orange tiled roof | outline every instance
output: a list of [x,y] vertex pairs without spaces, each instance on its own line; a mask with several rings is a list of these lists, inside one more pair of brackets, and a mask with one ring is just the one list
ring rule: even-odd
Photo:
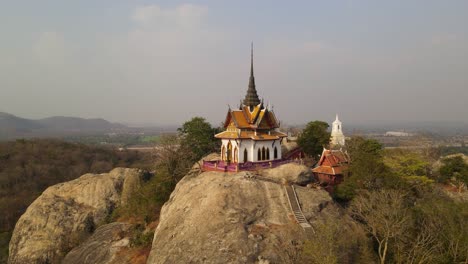
[[332,167],[326,166],[320,166],[315,168],[314,169],[313,167],[312,172],[317,173],[333,175],[335,174]]
[[349,160],[347,154],[340,150],[330,150],[324,149],[321,157],[316,167],[311,170],[315,173],[319,173],[333,175],[342,174],[348,168]]
[[271,129],[278,128],[279,124],[274,113],[263,106],[263,104],[259,104],[250,111],[249,106],[244,106],[237,110],[229,110],[227,114],[226,119],[224,123],[224,127],[227,128],[232,122],[236,128],[241,129],[255,129],[259,128],[264,129]]
[[319,166],[312,169],[312,172],[317,173],[332,175],[337,175],[342,174],[348,169],[348,165],[341,165],[337,166]]
[[233,139],[242,139],[263,140],[276,140],[287,136],[287,135],[281,132],[275,131],[271,131],[270,134],[263,132],[259,131],[258,130],[256,136],[254,131],[243,131],[241,130],[239,134],[239,132],[229,131],[225,131],[215,135],[216,138]]

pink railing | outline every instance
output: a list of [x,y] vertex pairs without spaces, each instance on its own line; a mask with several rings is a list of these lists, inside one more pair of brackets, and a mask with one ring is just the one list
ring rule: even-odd
[[218,160],[214,161],[203,161],[203,171],[215,171],[228,172],[247,171],[251,171],[255,170],[273,168],[285,164],[294,162],[297,163],[301,163],[301,160],[285,159],[280,160],[276,160],[259,162],[233,163],[227,163],[223,161]]

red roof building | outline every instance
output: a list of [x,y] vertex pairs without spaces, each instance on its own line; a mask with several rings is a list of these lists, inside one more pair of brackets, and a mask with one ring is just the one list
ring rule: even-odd
[[333,186],[338,184],[343,181],[344,173],[348,169],[349,163],[349,157],[346,152],[344,152],[341,150],[328,150],[324,148],[320,159],[315,168],[311,169],[317,181],[322,185],[328,185]]

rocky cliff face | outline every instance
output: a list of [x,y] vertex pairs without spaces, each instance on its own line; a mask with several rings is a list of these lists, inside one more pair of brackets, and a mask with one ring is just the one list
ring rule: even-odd
[[138,189],[144,179],[149,175],[145,172],[137,169],[116,168],[109,173],[103,174],[86,174],[75,180],[51,186],[39,197],[32,203],[16,224],[10,244],[9,255],[9,263],[60,263],[67,252],[89,236],[98,224],[102,223],[115,207],[126,202],[131,193]]
[[[207,172],[199,174],[195,168],[180,181],[169,200],[162,209],[160,222],[156,230],[151,251],[147,263],[287,263],[293,261],[296,256],[295,242],[307,238],[304,230],[295,222],[284,187],[280,182],[289,182],[302,183],[310,179],[310,172],[304,165],[288,164],[277,168],[262,171],[259,179],[251,172],[229,173]],[[126,203],[149,174],[139,170],[118,168],[106,174],[87,174],[75,180],[50,187],[31,205],[17,223],[10,244],[10,263],[103,263],[112,264],[133,262],[120,253],[122,248],[128,247],[133,225],[122,223],[103,224],[106,218],[115,207]],[[297,187],[297,195],[306,218],[312,223],[337,214],[338,210],[327,193],[321,190]]]
[[[286,263],[293,259],[295,254],[294,241],[305,239],[305,233],[300,226],[295,223],[283,185],[276,183],[252,178],[252,173],[241,172],[236,174],[232,174],[213,172],[205,172],[198,175],[190,175],[181,180],[169,200],[162,209],[160,222],[156,230],[150,255],[147,264],[164,263]],[[330,197],[325,191],[313,189],[300,188],[297,192],[304,214],[311,222],[322,220],[326,215],[335,214],[337,210]],[[270,175],[277,178],[279,174],[288,174],[288,177],[298,179],[305,175],[300,165],[289,164],[291,168],[287,169],[280,167],[266,173],[264,177]]]
[[63,260],[62,264],[114,264],[131,263],[126,259],[121,257],[125,256],[118,256],[118,253],[121,249],[129,246],[130,241],[129,237],[131,232],[132,224],[120,223],[117,222],[104,225],[99,227],[92,236],[68,253]]

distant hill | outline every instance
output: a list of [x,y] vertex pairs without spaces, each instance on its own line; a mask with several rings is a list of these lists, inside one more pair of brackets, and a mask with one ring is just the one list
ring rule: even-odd
[[0,131],[4,131],[2,130],[9,131],[17,131],[26,132],[30,131],[34,129],[38,129],[42,127],[37,121],[21,118],[7,113],[1,112],[0,113]]
[[36,121],[45,127],[50,129],[83,130],[107,130],[127,128],[124,125],[116,123],[112,123],[106,120],[102,119],[87,119],[72,117],[54,116],[56,117],[51,117],[38,120]]
[[116,123],[112,123],[103,119],[87,119],[83,118],[58,116],[35,120],[18,117],[8,113],[0,112],[0,140],[6,140],[18,138],[45,137],[62,136],[88,134],[114,132],[128,129],[128,127],[124,125]]

